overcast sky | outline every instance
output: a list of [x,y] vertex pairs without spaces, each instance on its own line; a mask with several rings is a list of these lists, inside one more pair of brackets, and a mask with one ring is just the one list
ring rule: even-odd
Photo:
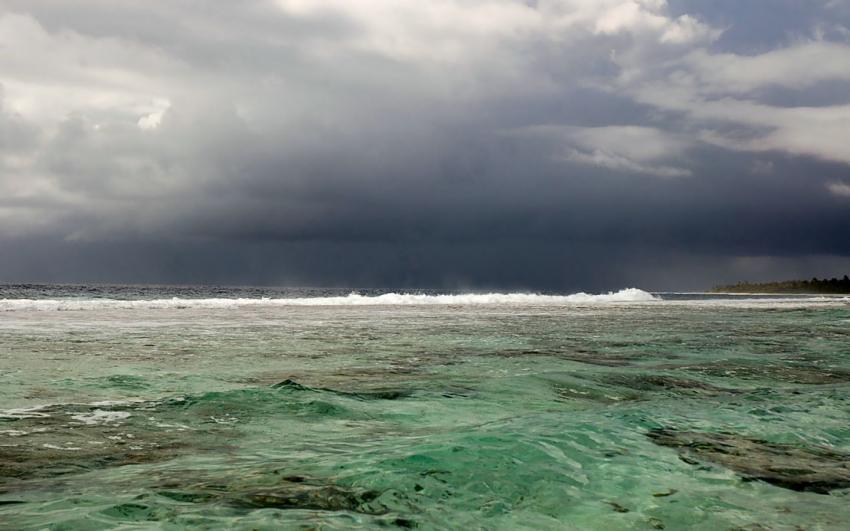
[[701,289],[723,281],[850,274],[850,0],[261,0],[0,0],[0,281],[76,281],[560,289]]

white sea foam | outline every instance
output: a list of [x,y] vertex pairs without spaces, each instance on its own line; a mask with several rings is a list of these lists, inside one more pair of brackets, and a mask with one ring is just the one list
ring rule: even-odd
[[41,446],[48,449],[68,451],[78,451],[83,448],[77,447],[65,446],[61,446],[45,443]]
[[119,411],[107,411],[98,409],[86,414],[73,415],[71,418],[87,425],[106,424],[115,423],[125,419],[131,416],[130,413]]
[[41,411],[51,406],[47,405],[42,405],[25,408],[17,408],[2,410],[0,410],[0,418],[12,419],[41,418],[50,417],[49,414]]
[[388,293],[380,295],[362,295],[355,292],[345,296],[288,298],[183,298],[122,300],[116,299],[0,299],[0,312],[39,312],[107,310],[167,310],[194,309],[223,310],[241,308],[307,307],[338,306],[471,306],[482,305],[499,306],[552,306],[659,303],[677,306],[715,306],[748,308],[771,307],[796,307],[834,305],[845,305],[850,303],[850,297],[834,296],[777,297],[729,295],[713,295],[709,298],[704,298],[703,294],[693,294],[695,299],[667,299],[633,287],[615,292],[600,294],[577,293],[569,295],[546,295],[531,293],[493,293],[432,295],[428,294]]
[[445,305],[554,305],[645,302],[660,300],[648,292],[633,287],[619,291],[602,294],[578,293],[564,296],[527,293],[448,294],[438,295],[391,293],[374,296],[368,296],[352,293],[346,296],[330,297],[283,298],[222,298],[192,299],[180,298],[144,300],[88,299],[0,299],[0,311],[77,311],[107,309],[222,309],[238,307],[317,306]]

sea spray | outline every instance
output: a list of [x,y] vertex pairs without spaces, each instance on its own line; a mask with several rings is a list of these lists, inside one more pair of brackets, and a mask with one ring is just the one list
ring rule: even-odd
[[0,299],[0,311],[68,311],[126,309],[221,309],[241,307],[320,306],[384,306],[407,305],[553,305],[649,302],[660,300],[650,293],[636,288],[630,288],[604,294],[577,293],[568,295],[549,295],[530,293],[438,294],[385,293],[378,295],[362,295],[358,293],[351,293],[345,296],[327,297],[273,298],[268,297],[254,298],[184,298],[127,300],[105,299]]

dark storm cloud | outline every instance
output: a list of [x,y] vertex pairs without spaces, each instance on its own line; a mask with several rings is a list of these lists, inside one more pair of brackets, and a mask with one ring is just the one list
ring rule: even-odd
[[247,2],[128,2],[0,0],[0,246],[0,279],[469,286],[596,289],[633,283],[655,288],[699,288],[738,277],[832,274],[850,266],[850,152],[845,141],[850,119],[850,14],[838,3],[731,3],[649,0],[589,0],[434,2],[255,0]]

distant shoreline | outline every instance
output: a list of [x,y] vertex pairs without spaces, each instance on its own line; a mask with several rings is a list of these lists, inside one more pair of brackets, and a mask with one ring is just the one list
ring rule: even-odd
[[740,282],[736,284],[715,286],[707,293],[750,294],[780,294],[835,295],[850,294],[850,278],[845,274],[843,278],[822,279],[814,278],[810,280],[794,280],[762,283]]

